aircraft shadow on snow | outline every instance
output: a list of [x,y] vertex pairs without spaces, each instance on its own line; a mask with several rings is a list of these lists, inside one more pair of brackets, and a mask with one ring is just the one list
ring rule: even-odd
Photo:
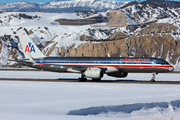
[[83,116],[92,115],[97,115],[101,113],[116,112],[126,113],[130,114],[131,112],[136,111],[143,109],[148,110],[148,109],[152,109],[156,107],[160,108],[161,110],[169,108],[170,104],[171,105],[173,110],[175,110],[179,108],[180,108],[180,100],[174,100],[176,101],[167,102],[163,102],[147,103],[141,103],[131,104],[115,106],[107,106],[93,107],[82,109],[69,111],[67,114],[68,115],[79,115]]
[[[102,80],[99,82],[114,82],[127,81],[132,81],[136,82],[137,81],[142,81],[140,80],[135,80],[131,79],[127,80],[128,79],[123,79],[119,80],[121,79],[117,79],[115,80]],[[61,81],[62,80],[72,80],[77,81],[79,79],[73,78],[58,78],[57,80]],[[89,80],[87,81],[91,81],[93,80]]]

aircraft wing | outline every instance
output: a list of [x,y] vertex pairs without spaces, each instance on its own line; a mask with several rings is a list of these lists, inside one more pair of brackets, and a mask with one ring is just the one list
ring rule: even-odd
[[41,66],[45,66],[49,67],[60,68],[71,69],[72,71],[76,70],[74,71],[79,71],[83,72],[87,70],[89,68],[96,68],[104,70],[107,70],[107,68],[99,67],[93,67],[85,66],[71,65],[57,64],[59,65],[55,64],[36,64],[35,62],[36,65]]
[[32,61],[28,59],[24,59],[20,60],[16,59],[15,60],[9,59],[9,61],[14,61],[26,66],[33,67],[37,68],[38,69],[36,66],[50,67],[55,68],[62,68],[67,69],[67,70],[72,72],[76,71],[83,72],[85,71],[89,68],[96,68],[104,70],[104,71],[108,69],[107,68],[99,67],[95,67],[83,66],[79,65],[81,66],[75,65],[71,65],[57,64],[59,65],[55,64],[51,64],[39,63],[35,63],[35,61]]

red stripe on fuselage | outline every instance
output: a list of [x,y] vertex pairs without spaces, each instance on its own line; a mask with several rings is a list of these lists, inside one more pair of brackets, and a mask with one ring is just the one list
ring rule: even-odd
[[38,64],[38,66],[44,66],[49,67],[53,65],[45,64]]

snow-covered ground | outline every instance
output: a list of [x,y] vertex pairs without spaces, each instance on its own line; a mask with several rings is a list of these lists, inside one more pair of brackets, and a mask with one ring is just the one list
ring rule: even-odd
[[[59,119],[74,120],[91,120],[89,119],[98,120],[110,120],[115,119],[122,120],[120,119],[132,120],[147,119],[170,120],[168,119],[179,120],[180,118],[180,85],[168,85],[146,84],[134,84],[100,83],[90,83],[82,82],[84,83],[74,82],[36,82],[8,81],[0,81],[0,120],[37,120],[41,119],[46,120],[52,119],[53,120]],[[77,74],[62,74],[46,72],[35,72],[30,71],[26,72],[18,71],[0,71],[0,77],[13,78],[21,77],[34,78],[76,78],[80,76]],[[122,78],[128,80],[139,80],[143,79],[148,80],[151,78],[151,74],[129,74],[128,78]],[[179,80],[180,74],[161,74],[157,76],[157,80],[169,80],[167,81],[175,80]],[[104,79],[110,79],[105,76]]]
[[[65,26],[66,25],[60,25],[59,23],[55,22],[55,20],[60,19],[83,19],[83,17],[77,16],[73,13],[50,13],[30,12],[8,12],[0,14],[0,22],[3,21],[0,24],[0,36],[9,35],[14,39],[14,44],[10,44],[13,43],[8,41],[3,41],[4,45],[3,44],[4,49],[2,51],[0,55],[0,57],[4,58],[4,59],[0,59],[0,64],[4,65],[8,63],[4,61],[7,57],[11,58],[11,56],[8,56],[7,45],[9,45],[15,48],[16,47],[21,48],[19,44],[15,44],[18,42],[18,39],[14,37],[17,35],[13,33],[18,30],[17,29],[21,27],[25,28],[29,31],[30,30],[34,33],[29,36],[33,41],[33,42],[42,44],[42,45],[47,47],[41,52],[46,55],[50,49],[51,49],[54,44],[52,43],[58,43],[53,51],[50,55],[51,56],[57,56],[58,51],[60,54],[63,47],[64,48],[64,52],[67,48],[74,46],[74,48],[78,48],[77,47],[82,44],[88,43],[88,41],[80,41],[80,36],[83,35],[87,35],[88,37],[89,33],[88,28],[90,29],[94,29],[98,30],[94,33],[93,37],[99,40],[105,39],[109,36],[103,34],[99,32],[99,27],[95,28],[90,26],[91,25],[77,26],[73,26],[69,25]],[[31,16],[39,16],[36,18],[31,19],[23,18],[19,19],[19,14],[23,14]],[[102,28],[101,29],[109,30],[112,28],[106,27]],[[47,43],[52,40],[53,41],[51,44],[47,44]],[[116,31],[121,31],[121,29],[117,29]],[[103,14],[103,12],[100,13]],[[102,23],[105,24],[107,23]],[[13,46],[16,45],[18,46]],[[6,56],[4,55],[7,54]]]

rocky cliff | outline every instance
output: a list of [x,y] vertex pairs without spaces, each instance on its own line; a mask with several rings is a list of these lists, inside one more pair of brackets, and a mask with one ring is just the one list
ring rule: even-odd
[[143,36],[139,37],[131,37],[127,39],[123,39],[114,41],[111,41],[99,43],[92,43],[92,42],[81,45],[76,48],[72,48],[65,51],[63,55],[66,56],[82,56],[86,57],[88,56],[99,57],[103,57],[108,56],[108,54],[112,57],[119,56],[126,57],[130,56],[139,57],[159,57],[167,60],[173,64],[174,64],[178,61],[180,54],[180,41],[174,41],[174,39],[170,36],[172,35],[162,34],[163,35],[158,34],[154,34],[154,35]]

